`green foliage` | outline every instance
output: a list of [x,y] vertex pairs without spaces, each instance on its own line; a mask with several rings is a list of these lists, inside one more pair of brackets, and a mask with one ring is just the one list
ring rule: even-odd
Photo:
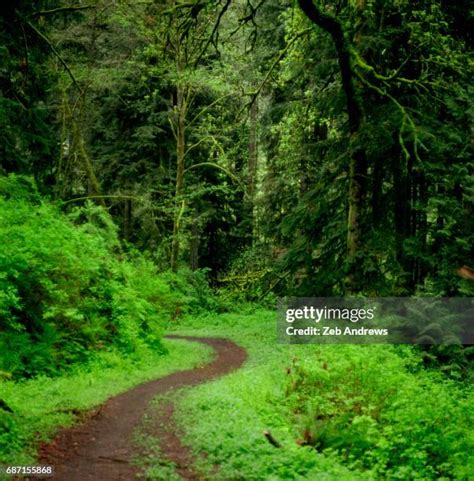
[[427,368],[437,370],[443,373],[450,378],[459,381],[468,382],[472,381],[474,362],[474,347],[470,345],[444,344],[438,344],[440,345],[422,346],[419,347],[424,364]]
[[[55,150],[56,139],[52,125],[52,116],[47,104],[48,91],[55,83],[57,77],[54,71],[45,67],[49,54],[49,47],[28,25],[26,20],[33,12],[49,7],[53,8],[60,3],[56,0],[40,0],[34,3],[17,0],[3,5],[0,19],[0,173],[12,172],[33,174],[47,183],[50,179],[50,172],[52,155]],[[41,27],[43,31],[47,30],[49,23],[45,21]]]
[[[469,406],[473,395],[466,385],[472,377],[472,347],[438,346],[419,350],[344,346],[334,347],[274,346],[272,315],[213,317],[216,312],[250,309],[246,300],[272,302],[275,295],[344,295],[350,268],[357,267],[352,286],[367,295],[473,296],[474,283],[457,276],[456,269],[471,262],[474,238],[472,19],[468,0],[313,2],[340,24],[348,44],[356,94],[363,113],[359,131],[351,133],[335,45],[328,32],[310,23],[296,2],[271,0],[262,2],[170,1],[136,3],[99,0],[85,9],[50,11],[67,4],[59,0],[13,1],[3,6],[0,22],[0,173],[17,173],[0,179],[0,399],[0,451],[7,458],[20,451],[33,431],[46,432],[55,424],[72,421],[70,413],[56,412],[48,397],[65,409],[79,406],[65,392],[88,391],[87,381],[112,382],[148,356],[166,352],[161,339],[163,329],[180,325],[182,316],[201,333],[230,334],[247,346],[253,357],[240,373],[199,389],[184,400],[180,410],[194,422],[183,426],[210,458],[199,461],[207,475],[228,479],[363,479],[464,480],[473,471],[468,453],[473,450]],[[361,242],[350,263],[347,256],[349,164],[354,152],[364,152],[359,219]],[[167,273],[173,224],[181,247],[180,263],[193,269]],[[177,194],[177,126],[183,121],[183,185]],[[275,450],[260,433],[269,427],[285,448]],[[41,192],[55,197],[57,204],[43,199],[28,173],[34,176]],[[207,280],[227,287],[216,298]],[[169,466],[151,472],[154,477],[171,476]],[[106,380],[97,373],[111,365],[117,367]],[[435,327],[419,334],[433,336],[443,330]],[[28,396],[42,404],[36,411]],[[250,99],[254,107],[246,119]]]
[[354,151],[364,152],[365,158],[359,217],[361,238],[357,253],[351,261],[358,274],[354,281],[357,290],[369,295],[408,295],[417,292],[435,295],[469,295],[473,287],[454,276],[454,270],[470,260],[472,248],[472,145],[469,141],[472,124],[472,101],[469,68],[472,58],[462,26],[467,26],[442,2],[351,2],[338,5],[326,2],[325,11],[339,22],[348,40],[357,99],[363,111],[363,120],[357,134],[351,136],[348,130],[346,105],[334,45],[329,33],[313,25],[306,34],[304,29],[311,24],[299,9],[286,9],[279,18],[285,29],[285,56],[275,69],[273,83],[262,119],[264,148],[268,161],[263,187],[264,191],[261,222],[266,242],[287,253],[282,268],[291,275],[281,290],[306,295],[338,295],[343,293],[348,269],[347,248],[349,173],[349,159]]
[[268,249],[261,245],[253,245],[241,250],[234,258],[227,272],[219,278],[219,283],[224,289],[223,295],[228,298],[243,302],[254,301],[261,301],[269,295],[279,280],[272,271],[271,264],[272,260]]
[[[287,422],[282,407],[272,400],[280,390],[279,384],[283,381],[284,366],[288,355],[284,347],[275,345],[272,339],[274,331],[274,313],[262,310],[254,311],[251,306],[246,308],[250,314],[226,314],[218,316],[187,317],[180,322],[180,332],[194,335],[225,336],[233,339],[249,351],[249,359],[244,367],[220,380],[193,388],[177,399],[177,421],[185,434],[184,441],[195,451],[198,469],[211,479],[220,480],[239,479],[266,480],[294,480],[313,479],[354,481],[363,479],[356,473],[352,473],[334,457],[315,455],[309,448],[302,448],[293,441],[291,426]],[[265,438],[263,431],[269,429],[282,445],[282,449],[276,449]],[[163,464],[158,451],[150,464],[157,466]],[[206,457],[199,457],[198,452],[207,452]],[[156,479],[164,479],[157,474]]]
[[[326,14],[334,17],[343,29],[351,57],[356,96],[364,114],[357,135],[349,135],[347,109],[335,46],[328,32],[310,23],[296,2],[260,1],[257,9],[249,2],[222,7],[218,1],[141,3],[130,9],[126,3],[99,1],[87,9],[38,14],[64,4],[56,0],[45,0],[29,5],[19,1],[7,6],[0,20],[0,85],[0,154],[3,171],[34,174],[42,190],[64,199],[102,193],[122,238],[153,253],[154,261],[164,269],[169,264],[171,236],[180,241],[180,264],[210,269],[209,278],[215,282],[230,266],[239,251],[253,245],[266,250],[274,276],[246,284],[264,292],[271,285],[276,292],[306,295],[343,294],[349,270],[356,269],[355,289],[370,295],[472,295],[473,287],[452,272],[469,261],[473,244],[472,103],[471,69],[472,25],[468,2],[419,1],[323,2]],[[347,259],[349,160],[356,149],[365,155],[359,218],[361,241],[354,259]],[[185,125],[183,184],[178,200],[176,196],[178,109]],[[253,175],[250,144],[258,155]],[[178,106],[178,90],[187,100]],[[248,113],[250,99],[255,109]]]
[[0,345],[0,369],[19,377],[30,377],[41,373],[51,375],[73,363],[87,361],[91,351],[117,348],[122,352],[133,353],[145,345],[161,350],[160,340],[163,327],[170,319],[175,319],[191,308],[209,308],[210,294],[202,285],[204,278],[187,274],[159,274],[153,263],[136,252],[127,256],[121,251],[116,228],[109,216],[103,209],[90,203],[74,210],[67,216],[61,213],[58,207],[38,199],[33,188],[25,194],[30,181],[23,178],[1,178],[2,194],[0,201]]
[[[177,415],[188,444],[196,453],[204,451],[209,455],[197,464],[212,479],[266,479],[388,480],[447,480],[467,481],[473,469],[472,401],[473,395],[471,384],[450,379],[435,369],[425,370],[426,361],[417,349],[410,346],[302,345],[282,345],[275,342],[274,312],[260,310],[243,314],[230,314],[183,319],[180,324],[180,333],[230,337],[249,351],[249,360],[240,370],[218,381],[194,388],[178,401]],[[280,449],[273,447],[261,433],[268,429],[281,445]],[[212,470],[217,463],[220,470]]]
[[336,452],[351,466],[357,469],[368,469],[380,479],[400,480],[409,479],[437,480],[442,479],[466,479],[473,466],[471,454],[474,447],[474,439],[468,426],[473,422],[471,408],[472,394],[435,374],[430,375],[420,372],[417,358],[407,348],[400,351],[401,356],[387,350],[375,348],[366,351],[354,346],[342,346],[337,350],[324,352],[294,360],[288,371],[286,390],[287,402],[301,431],[301,442],[314,447],[318,452]]
[[164,340],[163,343],[168,354],[164,357],[161,352],[142,346],[138,357],[132,358],[117,351],[100,352],[91,354],[91,361],[86,365],[77,365],[69,372],[53,378],[42,376],[20,382],[12,380],[0,380],[1,401],[5,399],[12,412],[2,410],[0,401],[0,464],[32,464],[36,462],[36,451],[40,442],[44,442],[51,438],[59,427],[69,426],[78,420],[78,416],[85,411],[98,406],[112,396],[145,382],[181,369],[189,369],[208,361],[211,355],[211,349],[196,343],[189,344],[182,341]]

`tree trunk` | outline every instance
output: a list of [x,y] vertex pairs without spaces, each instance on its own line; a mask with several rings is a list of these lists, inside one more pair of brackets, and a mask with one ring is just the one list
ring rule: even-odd
[[185,157],[185,128],[186,106],[184,88],[178,84],[177,91],[177,103],[176,108],[177,112],[176,133],[176,143],[177,165],[175,191],[175,209],[173,227],[173,232],[171,256],[171,270],[177,271],[178,260],[180,249],[180,224],[185,202],[182,198],[184,183]]
[[423,260],[427,253],[428,218],[427,216],[428,208],[428,192],[426,178],[424,172],[420,172],[418,175],[418,188],[419,192],[418,196],[419,202],[419,206],[417,209],[418,215],[417,226],[418,236],[420,240],[420,250],[423,255],[417,259],[417,274],[415,280],[415,285],[422,283],[427,274],[426,262]]
[[247,166],[247,179],[246,192],[244,200],[244,210],[245,230],[244,235],[247,243],[251,244],[253,238],[254,224],[254,206],[257,166],[258,159],[257,136],[257,116],[258,112],[257,99],[255,101],[252,105],[250,110],[249,129],[248,157]]
[[192,271],[198,270],[199,266],[199,229],[197,220],[198,216],[198,212],[194,211],[194,217],[193,222],[191,228],[191,235],[190,258],[190,266]]
[[123,211],[123,236],[126,241],[129,242],[131,237],[132,212],[132,201],[133,200],[129,199],[125,201]]
[[360,217],[365,197],[366,191],[365,181],[367,174],[367,163],[365,151],[358,149],[352,153],[350,161],[349,176],[350,181],[349,188],[349,206],[347,226],[347,245],[348,257],[350,269],[348,283],[351,290],[353,290],[355,286],[352,285],[355,266],[354,262],[361,245],[361,232]]
[[248,151],[248,169],[247,190],[248,198],[253,207],[253,201],[255,193],[257,162],[257,100],[251,105],[250,114],[249,138]]
[[[312,0],[298,0],[300,7],[308,18],[315,24],[331,35],[337,52],[343,88],[345,94],[351,140],[351,144],[354,144],[362,122],[362,110],[355,91],[353,80],[354,75],[351,62],[350,45],[345,36],[341,23],[335,18],[319,10],[314,4]],[[360,219],[365,196],[365,180],[367,173],[367,162],[365,150],[352,145],[349,166],[349,204],[347,224],[347,251],[349,268],[346,283],[347,291],[352,292],[357,290],[355,276],[358,264],[356,258],[361,246],[362,240],[361,224]]]
[[374,162],[372,176],[372,195],[371,200],[372,222],[373,226],[378,227],[384,224],[382,223],[384,212],[382,201],[383,197],[383,189],[382,187],[383,183],[384,173],[381,162]]
[[413,264],[405,251],[405,240],[415,235],[415,231],[416,227],[414,221],[412,207],[413,193],[413,189],[411,173],[411,165],[410,161],[402,161],[402,152],[398,152],[398,158],[394,156],[394,161],[392,165],[392,169],[394,192],[394,212],[395,234],[395,251],[396,259],[404,271],[404,277],[402,283],[403,288],[411,289],[413,282]]

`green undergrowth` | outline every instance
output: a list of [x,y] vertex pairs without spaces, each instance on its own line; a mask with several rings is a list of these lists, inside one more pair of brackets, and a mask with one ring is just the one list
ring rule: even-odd
[[136,355],[144,349],[162,350],[161,339],[164,324],[187,313],[212,308],[212,301],[203,271],[160,272],[150,258],[120,241],[118,230],[107,210],[89,201],[81,206],[62,205],[40,196],[32,178],[11,175],[7,177],[0,176],[0,378],[19,380],[44,375],[51,377],[64,374],[74,365],[87,363],[94,352],[119,351],[123,356]]
[[[275,313],[262,310],[245,314],[228,314],[183,320],[177,332],[184,334],[221,336],[231,338],[248,350],[249,359],[243,368],[219,380],[190,389],[178,403],[176,412],[177,420],[185,434],[185,442],[195,451],[198,468],[212,480],[290,480],[301,479],[334,480],[467,481],[474,470],[472,454],[474,450],[473,425],[473,391],[469,386],[449,379],[439,372],[424,370],[420,354],[410,346],[304,345],[280,345],[276,343]],[[270,431],[272,436],[281,446],[276,448],[265,438],[264,431]],[[207,453],[206,457],[199,456],[200,451]]]
[[1,397],[13,412],[0,409],[0,464],[34,464],[36,450],[39,442],[49,440],[59,426],[70,426],[76,422],[81,413],[99,405],[112,396],[127,390],[143,382],[158,378],[175,371],[193,368],[210,361],[213,355],[211,348],[197,343],[189,343],[179,340],[166,340],[162,341],[168,352],[167,356],[145,348],[135,357],[124,357],[117,352],[99,353],[87,365],[77,366],[69,373],[52,378],[44,376],[29,380],[17,381],[0,381]]

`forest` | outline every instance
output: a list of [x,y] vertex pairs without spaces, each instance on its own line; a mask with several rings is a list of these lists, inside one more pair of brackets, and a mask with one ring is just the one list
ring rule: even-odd
[[[0,4],[0,479],[35,479],[31,466],[53,466],[57,481],[141,479],[277,480],[472,481],[474,470],[474,346],[445,333],[450,317],[422,332],[430,341],[416,344],[281,344],[276,337],[276,311],[280,299],[461,298],[471,305],[469,327],[474,333],[474,160],[473,9],[470,0],[212,0],[11,0]],[[87,454],[77,433],[100,426],[113,398],[126,413],[136,410],[138,417],[107,428],[104,438],[116,432],[117,446],[97,443],[99,455]],[[125,396],[150,386],[133,402]],[[156,427],[166,418],[167,431]]]

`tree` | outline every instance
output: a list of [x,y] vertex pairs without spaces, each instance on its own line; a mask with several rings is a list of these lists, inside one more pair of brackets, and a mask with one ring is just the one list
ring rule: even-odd
[[[331,35],[337,52],[342,84],[345,93],[349,126],[349,130],[351,137],[352,147],[350,156],[349,175],[349,203],[347,227],[347,244],[349,269],[353,270],[362,239],[362,235],[360,221],[362,206],[365,195],[364,179],[367,173],[367,161],[364,149],[359,145],[354,145],[362,123],[362,109],[354,85],[354,75],[351,54],[351,46],[348,41],[341,22],[317,8],[312,0],[299,0],[299,5],[307,17],[315,24]],[[352,273],[350,273],[348,287],[350,291],[356,289]]]

